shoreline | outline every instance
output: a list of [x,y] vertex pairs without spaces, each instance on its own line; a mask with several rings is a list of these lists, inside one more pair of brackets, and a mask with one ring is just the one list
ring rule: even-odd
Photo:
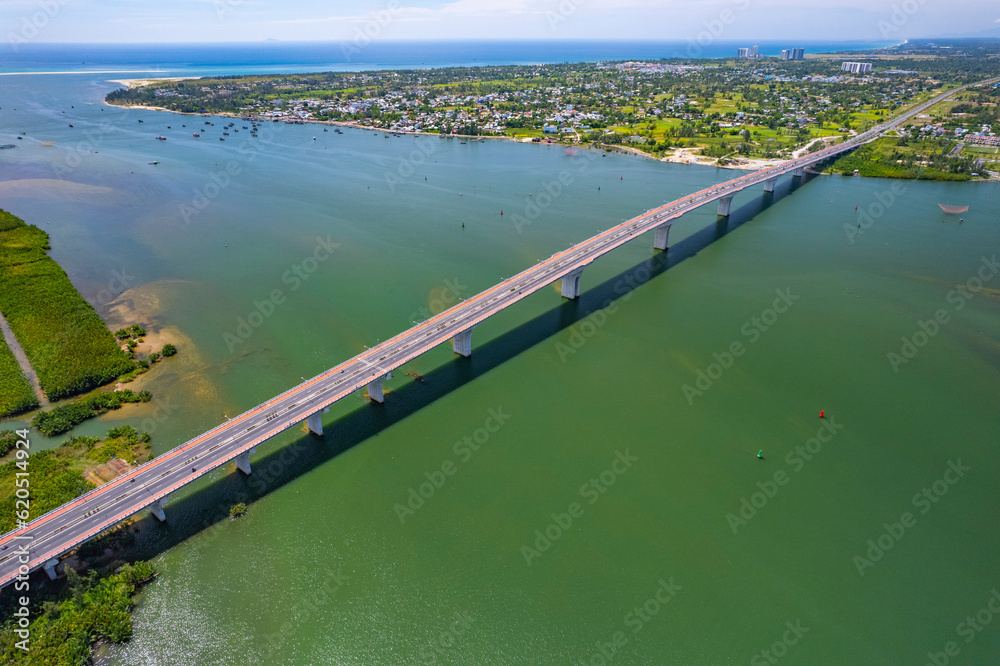
[[[362,125],[358,121],[320,120],[305,118],[297,118],[291,122],[280,118],[277,122],[288,124],[307,124],[346,127],[388,134],[486,140],[506,140],[521,144],[574,147],[610,151],[618,151],[644,158],[662,162],[751,172],[784,164],[806,154],[813,144],[833,142],[838,139],[847,140],[843,135],[816,137],[794,151],[788,158],[742,158],[740,163],[719,164],[719,159],[695,154],[697,148],[683,147],[675,148],[671,154],[659,157],[637,148],[620,144],[606,144],[599,141],[593,141],[586,145],[575,143],[566,144],[547,139],[537,142],[527,137],[521,138],[503,135],[479,135],[445,134],[415,130],[393,130]],[[184,116],[219,117],[243,120],[244,116],[228,112],[211,112],[207,114],[194,112],[183,112],[158,106],[123,104],[113,104],[104,99],[106,105],[121,108],[168,112]],[[129,88],[149,86],[161,81],[197,80],[206,77],[190,76],[110,80]],[[275,119],[258,119],[257,123],[275,122]],[[987,182],[996,178],[982,179]],[[822,175],[821,171],[813,172]]]
[[[449,138],[495,140],[504,140],[516,143],[546,146],[584,147],[599,150],[617,150],[656,161],[680,164],[748,171],[755,171],[768,166],[776,166],[788,160],[766,160],[758,159],[746,164],[730,164],[704,163],[701,156],[693,155],[690,148],[679,148],[677,153],[665,156],[661,158],[636,148],[617,144],[606,144],[596,141],[585,146],[577,143],[566,144],[546,141],[535,142],[528,138],[519,138],[510,136],[449,134],[408,130],[392,130],[361,125],[356,121],[346,121],[303,119],[297,119],[295,123],[345,127],[386,134],[392,133],[400,135],[436,137],[444,139]],[[207,114],[198,112],[184,112],[157,106],[125,104],[114,104],[105,100],[103,104],[125,109],[136,109],[171,113],[183,116],[210,117],[241,119],[246,117],[228,112],[211,112]],[[197,79],[203,77],[178,77],[169,79],[128,79],[111,81],[123,84],[128,88],[150,85],[156,81]],[[257,119],[261,123],[271,123],[274,119]],[[278,120],[279,123],[292,124],[284,120]],[[716,157],[707,159],[717,161]]]

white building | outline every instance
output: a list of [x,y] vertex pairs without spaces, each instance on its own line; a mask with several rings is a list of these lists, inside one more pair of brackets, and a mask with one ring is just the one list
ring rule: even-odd
[[872,72],[872,63],[848,62],[842,62],[842,71],[848,72],[854,74],[866,74]]

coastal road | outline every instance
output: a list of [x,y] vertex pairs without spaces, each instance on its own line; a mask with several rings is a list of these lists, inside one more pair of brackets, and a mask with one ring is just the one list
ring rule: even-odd
[[58,508],[0,537],[0,588],[19,577],[44,565],[94,536],[165,498],[185,485],[249,452],[258,444],[298,424],[332,404],[348,396],[423,353],[467,331],[480,322],[567,275],[585,267],[604,254],[699,207],[847,151],[882,134],[947,97],[960,92],[962,87],[911,109],[900,116],[847,141],[785,163],[718,184],[649,211],[567,249],[303,383]]

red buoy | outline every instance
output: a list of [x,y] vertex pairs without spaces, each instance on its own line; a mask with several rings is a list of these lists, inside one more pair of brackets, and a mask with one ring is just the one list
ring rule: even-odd
[[819,412],[819,417],[821,418],[825,418],[824,413],[825,415],[825,410],[821,410],[820,414]]

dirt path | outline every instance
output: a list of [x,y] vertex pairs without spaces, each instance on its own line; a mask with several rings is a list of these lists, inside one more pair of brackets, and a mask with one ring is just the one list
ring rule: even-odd
[[34,371],[23,349],[14,335],[8,323],[0,312],[0,332],[21,368],[24,373],[27,377],[42,408],[48,406],[49,402],[40,387],[37,375]]

